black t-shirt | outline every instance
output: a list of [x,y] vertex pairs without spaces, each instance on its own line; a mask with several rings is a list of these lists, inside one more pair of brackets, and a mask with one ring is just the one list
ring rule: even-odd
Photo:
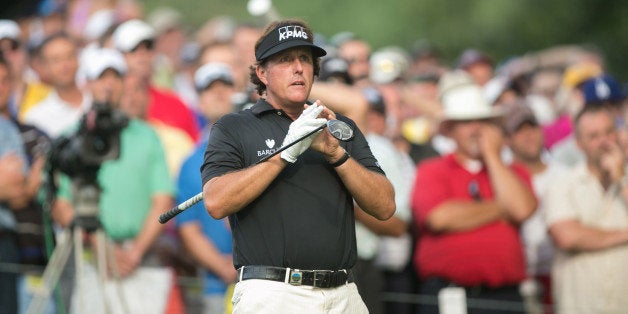
[[[319,152],[308,149],[294,163],[287,166],[258,198],[235,214],[228,217],[233,232],[234,244],[234,266],[261,265],[308,269],[342,269],[352,267],[356,259],[355,224],[353,210],[353,200],[334,169]],[[262,99],[250,109],[227,115],[215,123],[212,129],[201,168],[203,185],[212,178],[251,166],[280,147],[292,121],[283,111],[275,109]],[[353,127],[355,135],[354,140],[340,143],[354,159],[369,169],[383,174],[364,137],[352,120],[337,114],[337,119],[347,122]]]

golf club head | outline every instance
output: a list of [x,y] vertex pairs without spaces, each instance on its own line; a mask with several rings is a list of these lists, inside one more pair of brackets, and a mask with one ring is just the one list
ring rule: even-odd
[[351,140],[354,136],[353,130],[350,125],[342,121],[338,120],[329,120],[327,123],[327,127],[330,133],[337,139],[343,141],[347,141]]

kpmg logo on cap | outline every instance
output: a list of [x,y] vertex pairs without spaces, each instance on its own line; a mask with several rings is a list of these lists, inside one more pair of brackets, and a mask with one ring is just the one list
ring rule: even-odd
[[307,40],[308,39],[308,35],[304,28],[300,26],[294,25],[289,25],[291,26],[286,26],[278,28],[279,38],[280,43],[281,41],[295,38],[299,38]]

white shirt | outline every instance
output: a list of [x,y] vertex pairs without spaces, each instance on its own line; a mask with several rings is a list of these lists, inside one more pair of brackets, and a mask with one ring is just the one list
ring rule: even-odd
[[[374,156],[390,181],[395,191],[395,197],[396,207],[395,216],[406,222],[411,220],[410,195],[414,181],[415,169],[414,165],[409,157],[401,153],[388,138],[372,133],[370,133],[365,137]],[[370,259],[376,256],[380,250],[387,250],[381,258],[385,258],[403,263],[409,257],[410,243],[409,235],[405,237],[396,238],[392,237],[381,237],[373,233],[360,223],[356,222],[356,234],[358,257],[365,259]],[[383,260],[379,263],[385,263]]]
[[[557,250],[552,268],[553,291],[558,313],[625,313],[628,308],[628,244],[611,248],[586,252],[569,252]],[[619,192],[618,186],[613,186],[605,191],[595,176],[588,171],[585,163],[581,162],[565,175],[558,179],[548,188],[546,196],[546,221],[549,226],[557,222],[575,219],[586,226],[607,230],[628,229],[628,209]]]
[[70,104],[60,98],[55,90],[52,90],[47,97],[27,112],[24,118],[24,122],[36,126],[53,139],[58,137],[66,130],[77,123],[85,112],[91,107],[92,99],[88,94],[84,93],[81,104],[77,107]]
[[533,176],[532,181],[533,188],[539,202],[539,205],[535,211],[521,226],[521,233],[527,260],[527,271],[529,275],[549,275],[551,270],[551,266],[554,253],[554,247],[553,242],[548,233],[548,229],[544,219],[547,204],[544,200],[543,195],[556,179],[562,176],[567,172],[567,168],[560,164],[550,163],[544,171]]

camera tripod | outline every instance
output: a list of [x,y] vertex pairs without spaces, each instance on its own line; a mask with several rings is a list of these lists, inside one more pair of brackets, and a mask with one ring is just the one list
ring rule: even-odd
[[[98,274],[99,289],[102,294],[101,299],[104,303],[105,313],[111,313],[105,294],[105,282],[107,274],[107,258],[110,252],[108,241],[98,218],[99,209],[100,187],[95,183],[84,184],[80,179],[73,183],[74,208],[77,215],[71,226],[64,229],[58,238],[58,243],[43,273],[42,283],[34,293],[33,298],[27,309],[27,314],[39,314],[44,312],[53,290],[56,288],[62,273],[66,267],[70,254],[74,248],[75,268],[75,283],[74,288],[77,305],[76,309],[81,313],[91,312],[95,304],[89,304],[84,292],[90,289],[85,288],[84,271],[84,251],[83,242],[85,233],[94,234],[96,241],[96,248],[101,251],[95,254],[97,258],[96,263]],[[124,309],[126,308],[124,300],[120,294]]]

